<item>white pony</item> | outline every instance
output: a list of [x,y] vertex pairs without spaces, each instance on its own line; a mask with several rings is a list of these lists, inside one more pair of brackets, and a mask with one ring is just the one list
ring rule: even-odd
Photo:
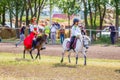
[[[81,52],[83,54],[84,58],[84,65],[86,65],[86,55],[87,49],[91,40],[88,36],[84,35],[80,35],[76,42],[76,48],[75,46],[74,50],[76,54],[76,65],[78,62],[78,53]],[[64,59],[64,55],[66,51],[67,52],[69,48],[65,45],[69,44],[67,43],[70,42],[70,38],[66,38],[63,43],[62,47],[63,47],[62,57],[61,62],[62,63]],[[71,63],[70,57],[71,53],[69,50],[68,60],[69,58],[69,63]]]

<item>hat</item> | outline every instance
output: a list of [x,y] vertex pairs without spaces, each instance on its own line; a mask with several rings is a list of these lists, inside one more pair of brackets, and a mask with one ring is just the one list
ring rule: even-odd
[[76,18],[73,20],[73,24],[76,24],[74,23],[79,22],[79,19]]

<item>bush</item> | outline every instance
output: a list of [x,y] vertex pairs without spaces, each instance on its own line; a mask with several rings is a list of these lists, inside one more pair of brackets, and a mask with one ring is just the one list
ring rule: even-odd
[[99,39],[95,41],[94,44],[110,44],[111,42],[110,37],[106,36],[100,36],[102,37],[98,38]]

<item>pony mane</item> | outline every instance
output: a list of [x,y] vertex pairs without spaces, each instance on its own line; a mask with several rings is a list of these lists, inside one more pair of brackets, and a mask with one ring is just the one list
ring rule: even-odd
[[36,39],[38,43],[39,41],[39,44],[43,44],[41,43],[45,42],[46,38],[46,35],[44,34],[40,36],[39,35]]

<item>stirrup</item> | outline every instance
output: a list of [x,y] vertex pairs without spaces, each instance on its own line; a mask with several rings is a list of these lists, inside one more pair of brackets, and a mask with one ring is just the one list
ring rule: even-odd
[[34,50],[36,48],[32,47],[31,50]]

